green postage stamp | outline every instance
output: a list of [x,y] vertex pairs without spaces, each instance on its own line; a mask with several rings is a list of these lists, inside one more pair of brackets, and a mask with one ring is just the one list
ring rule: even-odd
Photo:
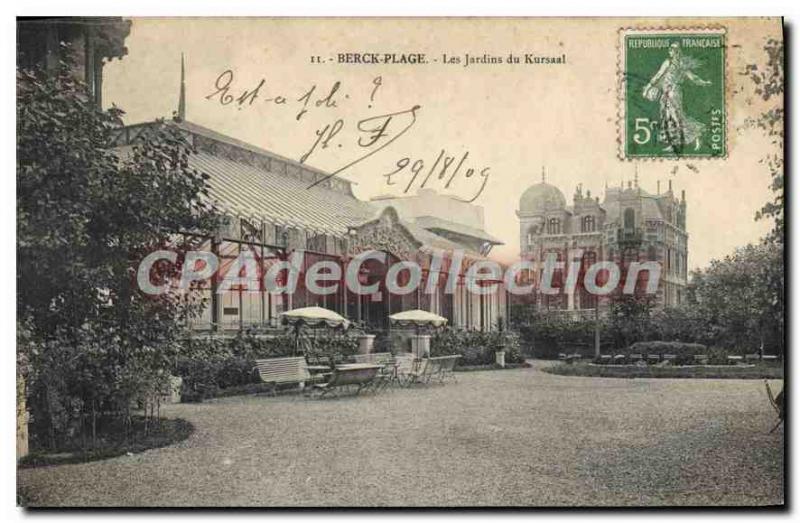
[[620,30],[620,144],[619,151],[621,159],[635,159],[721,158],[727,155],[725,91],[725,30],[721,28],[661,29],[632,29]]

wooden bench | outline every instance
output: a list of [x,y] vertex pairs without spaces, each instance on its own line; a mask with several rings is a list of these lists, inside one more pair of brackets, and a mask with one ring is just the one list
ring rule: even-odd
[[620,364],[625,361],[626,357],[624,354],[615,354],[613,358],[615,364]]
[[648,354],[647,357],[647,361],[648,363],[655,362],[657,362],[656,363],[660,361],[661,357],[659,354]]
[[350,358],[356,363],[384,365],[390,365],[394,363],[394,355],[390,352],[378,352],[380,353],[358,354],[354,355]]
[[356,354],[351,357],[355,363],[370,364],[380,365],[381,368],[376,379],[375,388],[382,388],[390,384],[392,380],[396,377],[396,367],[394,355],[390,352],[376,352],[378,353],[360,354]]
[[295,383],[299,384],[300,388],[304,388],[306,382],[312,382],[314,379],[311,375],[308,369],[307,363],[304,357],[286,357],[282,358],[276,358],[256,360],[256,366],[253,370],[258,372],[260,379],[265,383],[273,385],[272,392],[274,396],[278,384]]
[[677,359],[677,355],[669,354],[664,354],[663,357],[664,362],[671,364],[674,364]]
[[336,366],[331,374],[328,382],[319,384],[313,384],[315,388],[322,391],[319,397],[324,397],[329,394],[337,396],[340,389],[345,387],[356,386],[356,395],[365,389],[371,386],[379,373],[381,366],[372,364],[350,364]]
[[707,364],[709,359],[708,355],[702,354],[698,354],[693,356],[696,363],[703,364],[703,365]]
[[630,354],[629,359],[633,362],[642,361],[643,359],[643,355],[638,353],[634,353],[636,354]]
[[611,363],[612,359],[612,355],[608,354],[604,354],[606,355],[600,355],[598,361],[602,364],[607,364]]

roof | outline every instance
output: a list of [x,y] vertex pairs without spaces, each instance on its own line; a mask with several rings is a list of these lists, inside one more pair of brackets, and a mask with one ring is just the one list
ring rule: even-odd
[[307,182],[295,177],[279,174],[247,164],[238,162],[204,152],[198,152],[189,156],[190,166],[208,175],[212,198],[223,211],[229,214],[247,217],[256,217],[262,220],[283,225],[301,227],[312,231],[340,236],[347,233],[348,228],[364,222],[374,214],[374,209],[367,203],[345,193],[318,186],[309,189]]
[[[278,159],[291,165],[319,174],[326,176],[330,176],[330,174],[317,168],[290,158],[280,155],[271,151],[218,132],[206,127],[184,120],[173,120],[168,123],[189,132],[215,141],[224,143],[259,154],[260,155]],[[356,183],[345,179],[345,181],[350,184]],[[340,177],[335,178],[344,180]]]
[[542,182],[531,186],[526,190],[520,198],[519,205],[519,211],[523,213],[533,212],[535,213],[552,210],[563,210],[566,205],[566,200],[562,192],[556,186]]
[[471,237],[501,246],[504,242],[492,236],[484,230],[468,226],[433,216],[420,216],[415,219],[415,224],[426,229],[443,229],[458,234]]
[[[189,133],[253,153],[241,159],[239,155],[214,147],[199,147],[189,157],[189,166],[208,175],[209,196],[222,213],[255,221],[263,221],[285,226],[302,228],[315,233],[343,237],[351,229],[374,219],[379,207],[354,197],[350,189],[351,182],[342,178],[332,177],[340,182],[336,186],[326,183],[309,187],[309,178],[298,171],[328,178],[328,173],[193,123],[185,121],[172,121],[171,124]],[[474,258],[484,257],[413,222],[398,221],[421,244],[423,249],[462,250]],[[152,123],[145,123],[122,128],[115,139],[115,145],[126,151]],[[483,231],[440,219],[441,228],[500,243]],[[276,159],[295,168],[294,174],[274,171],[274,162],[252,161],[252,156]]]
[[[641,206],[642,220],[664,220],[664,216],[661,208],[658,202],[660,196],[654,196],[642,190],[639,199]],[[602,208],[607,211],[606,219],[607,223],[621,222],[621,204],[620,200],[612,195],[613,199],[609,199],[603,203]]]

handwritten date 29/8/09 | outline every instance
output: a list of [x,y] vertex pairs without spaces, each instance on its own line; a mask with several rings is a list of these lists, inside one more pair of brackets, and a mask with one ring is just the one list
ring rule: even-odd
[[[315,130],[312,143],[299,158],[300,163],[305,163],[312,155],[333,145],[342,148],[342,141],[343,131],[355,131],[357,138],[354,143],[361,152],[358,156],[326,176],[309,185],[309,190],[387,148],[414,126],[421,106],[415,105],[408,109],[358,119],[353,127],[343,118],[336,118]],[[330,88],[318,90],[316,83],[295,96],[287,94],[266,95],[266,80],[262,78],[258,83],[248,88],[234,88],[234,71],[229,69],[222,72],[215,81],[214,90],[204,99],[226,106],[232,106],[240,109],[253,106],[258,99],[275,107],[296,106],[294,120],[299,123],[310,110],[338,111],[342,100],[352,101],[339,81],[332,83]],[[429,168],[425,160],[406,156],[397,161],[393,170],[383,174],[387,185],[397,185],[396,177],[409,177],[402,193],[407,193],[416,183],[420,189],[426,187],[432,181],[437,182],[445,189],[449,189],[461,172],[466,180],[476,175],[481,180],[477,191],[469,202],[475,201],[485,189],[489,175],[489,167],[476,168],[468,162],[469,151],[458,157],[447,154],[442,148]],[[372,109],[383,80],[380,75],[372,80],[369,91],[368,109]]]

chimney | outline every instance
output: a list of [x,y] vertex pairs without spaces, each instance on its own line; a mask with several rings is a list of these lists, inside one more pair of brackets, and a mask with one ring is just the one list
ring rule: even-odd
[[658,180],[657,183],[657,195],[660,195],[660,180]]

